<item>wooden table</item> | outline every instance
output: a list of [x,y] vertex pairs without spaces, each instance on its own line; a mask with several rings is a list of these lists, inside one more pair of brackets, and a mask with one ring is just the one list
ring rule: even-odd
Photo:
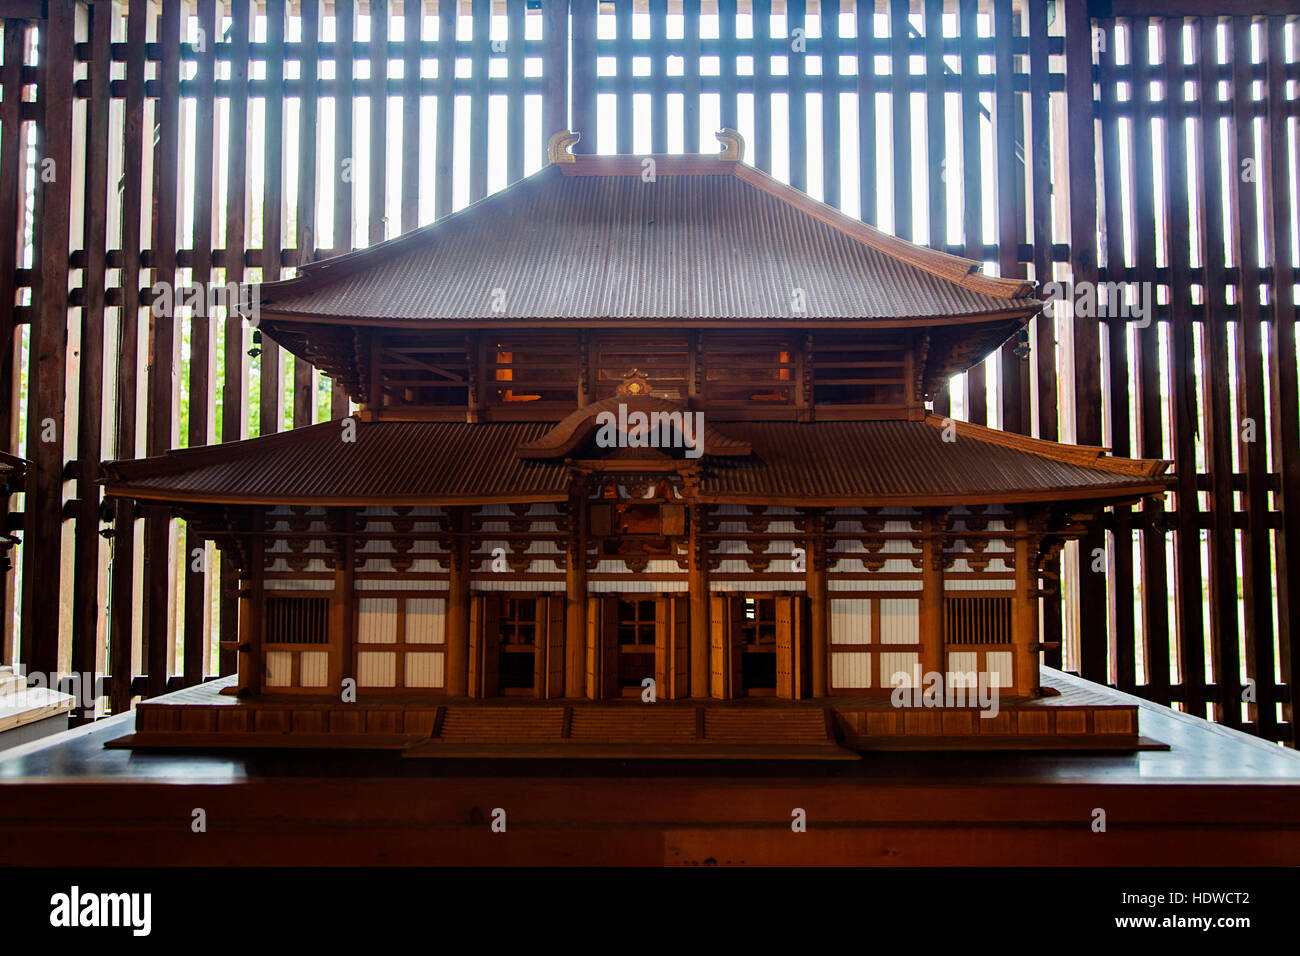
[[[380,753],[260,752],[222,755],[104,749],[103,742],[132,730],[133,715],[116,717],[0,755],[0,864],[43,858],[73,866],[113,864],[646,864],[679,863],[979,865],[1267,865],[1300,863],[1300,754],[1101,687],[1097,692],[1140,704],[1141,733],[1169,744],[1171,749],[1113,755],[1066,753],[874,753],[854,762],[778,764],[695,761],[414,761]],[[807,832],[791,832],[796,808],[806,812]],[[206,834],[191,831],[196,808],[206,814]],[[496,809],[505,810],[506,833],[492,832]],[[1105,833],[1093,830],[1097,809],[1105,812]]]

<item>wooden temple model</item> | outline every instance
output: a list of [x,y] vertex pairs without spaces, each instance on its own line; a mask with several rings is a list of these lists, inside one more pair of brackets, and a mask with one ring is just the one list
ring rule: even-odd
[[[352,254],[303,266],[295,278],[259,287],[259,332],[334,378],[360,407],[350,419],[105,466],[108,495],[170,505],[239,571],[238,676],[139,705],[132,745],[394,747],[410,755],[843,756],[883,747],[1090,747],[1121,750],[1138,746],[1137,710],[1039,665],[1044,566],[1106,506],[1164,493],[1166,462],[1123,459],[935,416],[927,398],[1013,337],[1044,307],[1026,281],[982,276],[975,263],[905,242],[851,219],[743,163],[740,137],[724,130],[720,156],[574,156],[575,134],[558,134],[540,172],[429,226]],[[921,699],[928,674],[956,687],[972,678],[997,696],[996,713],[970,700]]]

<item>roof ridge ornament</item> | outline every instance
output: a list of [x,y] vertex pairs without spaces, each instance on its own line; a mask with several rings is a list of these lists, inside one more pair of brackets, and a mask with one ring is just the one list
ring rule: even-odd
[[719,158],[724,161],[733,161],[740,162],[744,160],[745,142],[743,137],[738,131],[728,128],[724,128],[715,132],[715,137],[722,144],[723,148]]
[[581,140],[581,133],[568,130],[562,130],[553,134],[548,141],[547,153],[549,162],[559,164],[576,162],[576,156],[568,149]]

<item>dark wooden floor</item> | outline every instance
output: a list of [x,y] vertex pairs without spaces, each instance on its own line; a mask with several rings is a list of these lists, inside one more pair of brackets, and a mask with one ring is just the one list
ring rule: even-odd
[[[118,859],[143,864],[657,864],[661,863],[932,864],[1300,865],[1300,755],[1243,734],[1139,701],[1143,733],[1168,742],[1170,750],[1112,754],[1038,753],[873,753],[851,762],[409,760],[378,752],[198,754],[105,749],[104,742],[131,730],[132,715],[119,716],[7,754],[0,762],[0,864],[40,858],[79,866]],[[807,814],[807,833],[793,833],[789,823],[797,807]],[[195,808],[206,812],[207,833],[190,831]],[[506,833],[491,831],[495,809],[506,812]],[[1105,812],[1106,831],[1093,831],[1097,809]],[[1137,700],[1101,689],[1112,700]]]

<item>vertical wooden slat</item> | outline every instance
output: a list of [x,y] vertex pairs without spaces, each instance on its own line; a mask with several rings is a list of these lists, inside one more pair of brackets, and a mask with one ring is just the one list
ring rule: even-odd
[[387,239],[387,129],[388,107],[388,40],[389,36],[388,13],[388,0],[369,0],[368,8],[370,77],[368,82],[369,148],[368,176],[369,196],[368,223],[368,244],[374,245]]
[[[1164,174],[1168,187],[1168,219],[1165,223],[1170,272],[1169,331],[1170,342],[1172,442],[1176,483],[1176,619],[1180,683],[1191,667],[1204,672],[1204,638],[1200,530],[1202,526],[1197,480],[1196,441],[1199,424],[1199,410],[1195,386],[1197,373],[1191,287],[1189,188],[1187,178],[1188,141],[1183,74],[1183,19],[1169,17],[1163,24],[1164,56],[1166,165]],[[1148,692],[1153,699],[1168,704],[1171,696],[1170,664],[1166,645],[1162,643],[1163,653],[1153,650],[1148,676]]]
[[913,239],[912,218],[912,185],[910,68],[909,49],[910,45],[909,0],[890,0],[890,41],[891,97],[893,146],[894,234],[908,240]]
[[[1015,89],[1013,51],[1017,39],[1011,0],[994,0],[994,78],[995,82],[994,147],[996,170],[997,218],[999,253],[999,272],[1000,276],[1024,278],[1025,272],[1019,258],[1019,245],[1025,220],[1022,167],[1017,156],[1023,127],[1017,106],[1020,95]],[[1017,353],[1017,341],[1004,344],[1000,354],[1001,426],[1005,431],[1029,434],[1031,396],[1028,356],[1020,357]]]
[[[283,223],[283,136],[284,48],[286,0],[266,0],[266,32],[267,38],[265,72],[267,78],[264,111],[262,225],[262,246],[261,259],[262,281],[276,281],[280,276]],[[265,435],[281,431],[283,426],[283,362],[280,346],[268,338],[262,338],[260,345],[259,372],[260,381],[258,434]]]
[[794,51],[795,40],[787,40],[789,105],[788,145],[789,157],[789,180],[791,185],[800,190],[807,189],[807,165],[806,70],[806,5],[804,0],[790,0],[787,4],[787,34],[793,37],[795,29],[802,31],[799,38],[800,50]]
[[507,100],[508,110],[507,133],[507,183],[512,183],[523,177],[525,168],[523,75],[525,60],[525,12],[523,4],[508,4],[507,79]]
[[[251,13],[249,0],[231,0],[229,8],[231,19],[229,46],[231,84],[228,106],[226,220],[224,262],[226,284],[238,285],[244,281],[246,245],[247,191],[245,175],[247,155],[250,19]],[[237,441],[244,437],[247,419],[248,393],[247,360],[243,319],[234,309],[228,309],[225,319],[222,391],[222,442]],[[223,676],[235,673],[237,668],[235,645],[238,639],[238,576],[233,556],[227,549],[222,556],[219,671]],[[335,220],[335,246],[339,243],[339,223]],[[121,526],[115,544],[120,543]],[[341,4],[351,0],[337,0]]]
[[633,151],[632,44],[632,0],[615,0],[615,75],[616,149],[618,153],[629,154]]
[[334,57],[334,138],[335,152],[333,173],[334,185],[332,244],[334,254],[342,254],[352,250],[354,233],[353,168],[354,125],[353,121],[355,8],[353,0],[334,0],[335,30]]
[[[966,257],[980,262],[984,261],[982,198],[982,169],[979,127],[980,118],[977,20],[978,0],[963,0],[959,5],[959,37],[961,84],[962,175],[965,201],[963,231]],[[987,419],[987,398],[985,384],[985,365],[981,362],[970,369],[967,375],[966,418],[972,422],[983,425]]]
[[28,456],[33,463],[29,473],[23,541],[24,609],[22,620],[24,653],[30,670],[55,674],[59,661],[59,593],[62,558],[62,526],[70,223],[71,218],[74,7],[71,0],[50,0],[44,29],[39,32],[39,110],[38,165],[55,173],[48,181],[42,176],[37,180],[34,243],[33,325],[30,346]]
[[456,3],[439,0],[438,73],[435,197],[435,216],[440,218],[451,213],[453,204],[452,187],[453,136],[454,132],[454,87],[455,55],[457,24],[456,19]]
[[754,92],[754,142],[750,150],[755,167],[766,172],[771,172],[772,143],[771,138],[771,57],[773,46],[771,38],[771,0],[754,0],[752,8],[753,26],[754,70],[753,86]]
[[[1272,201],[1265,203],[1268,261],[1274,271],[1270,294],[1273,320],[1269,360],[1270,394],[1274,404],[1273,424],[1273,450],[1280,477],[1278,494],[1282,520],[1276,537],[1277,595],[1281,673],[1290,688],[1290,701],[1283,708],[1283,719],[1290,724],[1290,746],[1300,746],[1300,724],[1296,721],[1297,663],[1300,659],[1300,628],[1293,623],[1292,614],[1300,610],[1300,503],[1300,383],[1297,379],[1296,305],[1294,294],[1296,267],[1291,237],[1295,222],[1295,205],[1287,200],[1294,186],[1296,171],[1289,158],[1287,116],[1295,111],[1295,100],[1286,100],[1286,18],[1274,15],[1266,20],[1266,75],[1267,123],[1264,148]],[[1292,36],[1300,33],[1293,21]]]
[[[720,124],[722,128],[736,129],[738,125],[738,106],[737,102],[738,84],[736,55],[737,51],[737,0],[718,0],[720,60]],[[832,0],[836,5],[839,0]]]
[[[299,7],[300,27],[299,89],[299,131],[297,137],[298,164],[296,205],[295,264],[300,265],[313,261],[317,244],[316,237],[318,119],[318,69],[320,0],[302,0]],[[293,424],[295,428],[312,424],[316,417],[315,378],[311,364],[300,357],[294,357],[294,378]]]
[[668,148],[667,67],[668,54],[667,29],[667,0],[649,0],[648,7],[650,24],[651,114],[651,152],[657,154],[666,153]]
[[684,4],[683,9],[683,36],[684,106],[683,111],[684,133],[684,153],[700,152],[700,10],[698,4]]
[[[1098,48],[1102,143],[1103,213],[1105,228],[1106,280],[1119,283],[1125,275],[1123,188],[1120,181],[1121,149],[1116,58],[1118,45],[1115,21],[1106,20],[1096,22],[1106,39]],[[1111,510],[1113,542],[1108,569],[1115,640],[1115,668],[1119,685],[1133,691],[1135,684],[1135,610],[1133,581],[1132,508],[1119,505]],[[1108,348],[1108,420],[1112,453],[1126,458],[1135,456],[1130,424],[1130,378],[1129,322],[1113,302],[1105,320]],[[1135,159],[1131,143],[1126,156],[1130,169]]]
[[598,6],[596,0],[572,0],[570,6],[572,13],[572,108],[570,124],[582,137],[573,148],[574,153],[595,153],[597,149],[597,137],[598,129],[596,77],[596,18]]
[[[1056,319],[1051,306],[1033,321],[1034,367],[1037,385],[1038,437],[1050,441],[1059,440]],[[1030,131],[1027,142],[1036,146],[1051,142],[1053,136],[1050,111],[1047,7],[1043,4],[1029,4]],[[1052,281],[1052,153],[1051,149],[1031,148],[1032,242],[1035,280],[1040,284]],[[1044,661],[1048,667],[1062,667],[1062,596],[1058,589],[1050,593],[1041,601],[1043,643],[1058,645],[1044,651]],[[1059,581],[1061,566],[1059,554],[1046,561],[1043,569],[1048,581]]]
[[[0,443],[0,449],[11,452],[16,450],[14,420],[16,333],[14,314],[16,290],[15,271],[21,230],[19,193],[21,157],[24,137],[21,117],[23,61],[27,44],[27,25],[24,20],[4,20],[3,61],[0,65],[0,231],[0,314]],[[10,619],[6,616],[1,636],[7,633]],[[4,653],[4,645],[0,645],[0,654]],[[0,614],[6,610],[0,605]]]
[[569,61],[569,25],[567,0],[543,0],[544,27],[543,76],[545,87],[544,103],[543,148],[553,133],[570,127],[568,103]]
[[839,0],[822,0],[819,13],[822,39],[822,74],[821,91],[822,99],[823,201],[839,209],[841,205],[840,161],[839,57],[840,53],[839,32]]
[[[153,283],[175,287],[177,268],[178,175],[180,122],[179,95],[181,10],[179,2],[163,4],[158,29],[161,58],[158,66],[159,90],[155,121],[152,253]],[[151,697],[165,693],[174,651],[169,624],[172,524],[167,508],[150,508],[146,511],[144,569],[144,645],[148,693]],[[173,311],[152,306],[150,310],[146,455],[160,455],[173,445],[175,322]]]
[[470,138],[469,177],[471,203],[487,195],[488,140],[487,133],[489,119],[488,106],[488,70],[490,35],[490,0],[474,0],[472,7],[473,15],[471,57]]
[[[1204,378],[1206,445],[1211,487],[1210,565],[1209,569],[1214,676],[1220,687],[1220,720],[1239,714],[1239,702],[1235,694],[1225,698],[1227,684],[1236,682],[1238,632],[1236,550],[1233,511],[1231,425],[1228,401],[1228,355],[1226,322],[1222,321],[1226,311],[1225,245],[1222,218],[1221,139],[1219,133],[1217,18],[1201,18],[1198,23],[1200,149],[1197,183],[1205,202],[1197,206],[1200,217],[1197,232],[1202,238],[1201,259],[1204,271],[1204,336],[1206,341]],[[1186,708],[1199,715],[1205,714],[1204,677],[1200,672],[1184,674]]]
[[[193,224],[191,281],[200,288],[207,288],[212,278],[214,207],[215,78],[216,0],[198,0],[196,11],[203,49],[196,49],[195,136],[193,158]],[[204,637],[208,605],[206,562],[200,562],[198,571],[194,570],[194,553],[205,548],[202,538],[187,524],[183,560],[185,566],[183,649],[183,675],[186,686],[200,683],[207,674],[207,658]],[[189,415],[186,442],[192,447],[208,444],[212,439],[208,420],[212,406],[212,385],[210,376],[212,317],[207,309],[196,309],[190,320]]]
[[[1252,709],[1257,733],[1272,739],[1276,726],[1272,584],[1272,546],[1269,511],[1270,478],[1267,459],[1267,414],[1264,390],[1266,372],[1261,339],[1264,325],[1259,293],[1264,283],[1260,262],[1259,227],[1256,199],[1264,179],[1255,145],[1252,44],[1253,18],[1239,15],[1231,21],[1232,170],[1235,187],[1230,200],[1231,229],[1235,245],[1233,258],[1237,271],[1238,320],[1234,331],[1237,353],[1237,405],[1241,419],[1238,426],[1238,454],[1245,477],[1243,505],[1246,516],[1242,544],[1242,576],[1243,628],[1249,677],[1255,681],[1256,706]],[[1231,697],[1242,698],[1236,674],[1221,694],[1227,708]],[[1254,169],[1247,175],[1247,160]]]
[[943,43],[942,26],[943,0],[924,0],[924,29],[927,136],[929,241],[931,247],[947,251],[947,227],[946,178],[949,172],[946,167],[945,65],[942,58]]
[[[74,674],[97,674],[98,656],[100,538],[98,534],[100,498],[98,480],[103,416],[104,339],[107,257],[107,202],[86,203],[81,239],[85,257],[82,281],[78,390],[77,481],[78,506],[75,529],[71,664]],[[84,190],[88,196],[106,196],[108,188],[109,117],[111,66],[112,15],[110,5],[101,2],[87,9],[91,61],[88,68],[90,95],[86,117]]]
[[[420,91],[421,63],[420,46],[423,36],[424,0],[403,0],[403,21],[402,138],[400,209],[400,230],[403,234],[416,228],[419,221],[419,190],[421,151],[421,128]],[[515,38],[512,31],[510,41],[513,49]],[[512,106],[512,125],[514,121],[514,111]]]
[[[1085,0],[1067,0],[1064,6],[1067,47],[1074,51],[1066,60],[1066,110],[1067,114],[1071,282],[1077,287],[1082,282],[1097,282],[1097,197],[1096,193],[1093,77],[1091,28]],[[1080,566],[1078,592],[1081,673],[1085,678],[1104,682],[1107,678],[1107,660],[1104,577],[1090,570],[1093,552],[1105,544],[1100,530],[1092,526],[1079,542]],[[1100,445],[1100,372],[1097,318],[1078,315],[1074,316],[1073,354],[1075,377],[1075,441],[1081,444]]]
[[856,12],[856,33],[858,120],[859,187],[861,207],[859,217],[862,221],[875,225],[878,220],[876,177],[876,90],[874,0],[858,0]]
[[[1157,228],[1155,201],[1154,148],[1152,129],[1150,21],[1140,17],[1132,23],[1134,121],[1135,173],[1141,183],[1151,183],[1151,188],[1137,189],[1135,199],[1138,281],[1152,289],[1152,314],[1147,325],[1137,332],[1140,350],[1138,364],[1140,452],[1144,458],[1164,458],[1160,326],[1155,314]],[[1141,517],[1143,638],[1147,674],[1155,662],[1167,669],[1169,630],[1166,543],[1162,506],[1149,499],[1143,506]],[[1119,687],[1128,691],[1136,690],[1136,683],[1127,683],[1127,673],[1121,675]],[[1136,653],[1136,647],[1127,651],[1124,660]]]

